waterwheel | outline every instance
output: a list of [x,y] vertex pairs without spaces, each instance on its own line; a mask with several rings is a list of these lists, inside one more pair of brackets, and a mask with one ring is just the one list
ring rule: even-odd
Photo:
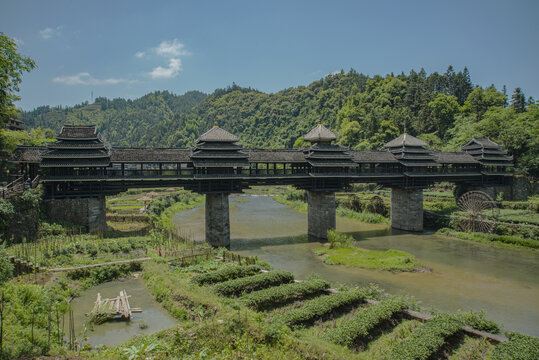
[[461,196],[457,201],[457,205],[460,211],[467,213],[466,217],[462,218],[459,222],[460,229],[467,232],[477,232],[490,233],[494,230],[495,224],[495,220],[499,214],[499,209],[496,202],[486,193],[479,191],[469,191]]

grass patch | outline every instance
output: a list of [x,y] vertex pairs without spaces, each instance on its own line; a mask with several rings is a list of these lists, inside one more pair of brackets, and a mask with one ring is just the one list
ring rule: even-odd
[[242,203],[246,203],[249,201],[245,199],[235,199],[234,202]]
[[391,249],[384,251],[362,249],[354,247],[349,247],[335,248],[331,249],[327,246],[319,247],[313,249],[314,253],[319,256],[324,256],[324,263],[331,265],[344,265],[367,269],[383,270],[395,272],[405,272],[424,271],[425,267],[415,259],[413,255],[403,251]]
[[518,237],[506,235],[501,235],[481,233],[470,233],[457,231],[447,228],[439,229],[436,234],[454,237],[464,240],[486,243],[493,243],[499,245],[520,247],[532,249],[539,249],[539,241],[535,240],[525,239]]
[[336,211],[337,216],[350,218],[361,222],[373,224],[378,224],[389,223],[389,219],[381,215],[365,211],[361,212],[357,212],[350,209],[344,208],[339,206]]

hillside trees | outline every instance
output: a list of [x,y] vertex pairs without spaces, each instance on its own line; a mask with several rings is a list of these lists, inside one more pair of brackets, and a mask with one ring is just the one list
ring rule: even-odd
[[105,140],[113,146],[148,147],[184,147],[194,145],[194,141],[215,123],[240,137],[243,146],[269,148],[298,147],[304,145],[302,138],[320,119],[325,126],[338,133],[340,144],[363,150],[381,149],[385,143],[406,131],[427,141],[437,150],[457,151],[474,136],[487,136],[505,146],[514,157],[518,165],[537,172],[534,132],[537,128],[536,119],[537,110],[531,102],[527,104],[520,89],[518,99],[513,95],[511,107],[507,107],[507,96],[492,86],[484,88],[473,86],[467,68],[457,72],[450,66],[445,73],[428,73],[423,69],[404,74],[369,77],[352,70],[327,76],[306,86],[300,86],[269,94],[235,85],[216,90],[210,95],[192,91],[179,96],[166,92],[155,92],[134,100],[97,98],[95,104],[83,104],[68,108],[41,107],[22,116],[27,127],[50,127],[57,132],[63,123],[91,122],[97,124]]

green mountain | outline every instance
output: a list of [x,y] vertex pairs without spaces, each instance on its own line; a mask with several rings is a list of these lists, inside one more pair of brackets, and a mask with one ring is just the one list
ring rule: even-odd
[[515,89],[509,105],[505,92],[500,92],[493,86],[484,89],[472,84],[467,68],[458,73],[450,66],[444,74],[434,73],[428,75],[423,71],[370,77],[352,70],[331,75],[305,86],[300,86],[269,94],[235,85],[216,90],[209,95],[194,91],[179,95],[163,92],[155,92],[134,100],[97,98],[94,104],[85,104],[64,108],[41,107],[21,114],[27,128],[42,127],[58,131],[63,123],[95,123],[108,143],[114,146],[145,147],[183,147],[193,145],[195,139],[217,122],[222,127],[240,137],[246,147],[279,148],[302,144],[300,137],[311,129],[319,120],[339,134],[341,144],[358,149],[380,149],[384,143],[406,131],[427,141],[438,150],[455,151],[474,136],[487,136],[506,147],[515,158],[517,165],[537,175],[539,167],[539,110],[532,98],[526,100],[520,89]]

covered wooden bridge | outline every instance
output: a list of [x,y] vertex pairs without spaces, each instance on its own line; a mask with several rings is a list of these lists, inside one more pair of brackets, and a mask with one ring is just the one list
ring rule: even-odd
[[318,238],[325,238],[328,229],[335,227],[335,191],[346,190],[351,183],[376,183],[392,188],[391,215],[391,227],[420,232],[423,227],[423,189],[435,183],[445,181],[476,187],[509,185],[512,179],[512,159],[501,146],[485,138],[475,138],[463,146],[461,152],[442,153],[431,150],[425,142],[406,133],[387,143],[383,151],[355,151],[333,143],[338,137],[323,125],[319,124],[303,137],[311,145],[300,149],[286,149],[272,150],[243,148],[238,137],[217,126],[213,127],[197,139],[193,148],[112,148],[105,145],[95,126],[64,125],[56,140],[45,147],[17,147],[10,161],[21,164],[21,171],[32,177],[39,173],[44,186],[48,212],[50,217],[87,225],[91,231],[105,227],[105,196],[119,193],[133,187],[164,187],[179,186],[206,195],[206,239],[210,244],[228,246],[230,242],[228,210],[228,195],[256,185],[292,185],[308,192],[308,234]]

